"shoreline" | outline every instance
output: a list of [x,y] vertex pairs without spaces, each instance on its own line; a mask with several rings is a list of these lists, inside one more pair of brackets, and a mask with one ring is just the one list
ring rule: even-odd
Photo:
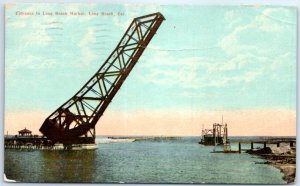
[[287,181],[288,184],[293,183],[295,182],[296,168],[296,164],[280,164],[276,162],[272,161],[271,162],[272,166],[273,166],[281,171],[284,175],[282,178],[283,180]]
[[278,169],[283,173],[283,175],[282,179],[288,183],[289,184],[293,183],[295,182],[296,172],[296,149],[295,147],[291,147],[287,144],[285,144],[279,147],[277,147],[273,146],[260,149],[256,149],[248,150],[247,153],[252,154],[258,155],[263,158],[267,160],[264,164],[269,164]]

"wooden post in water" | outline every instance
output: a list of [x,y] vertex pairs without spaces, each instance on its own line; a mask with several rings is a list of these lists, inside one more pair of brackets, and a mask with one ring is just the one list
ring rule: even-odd
[[290,141],[290,147],[293,147],[293,141]]
[[253,148],[253,141],[251,141],[251,151]]
[[264,148],[266,148],[266,142],[264,142]]
[[280,147],[280,142],[277,142],[277,147]]
[[239,141],[239,147],[238,150],[240,154],[241,152],[241,143]]

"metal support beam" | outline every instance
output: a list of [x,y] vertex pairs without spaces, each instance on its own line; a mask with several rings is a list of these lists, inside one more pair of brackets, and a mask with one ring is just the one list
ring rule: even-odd
[[46,137],[54,142],[60,142],[66,144],[73,144],[79,137],[90,133],[95,136],[95,126],[103,114],[109,104],[122,85],[144,51],[150,41],[155,34],[164,19],[163,15],[160,12],[139,17],[134,19],[128,28],[117,46],[100,68],[77,93],[62,105],[47,118],[46,119],[40,129],[40,132],[44,134]]

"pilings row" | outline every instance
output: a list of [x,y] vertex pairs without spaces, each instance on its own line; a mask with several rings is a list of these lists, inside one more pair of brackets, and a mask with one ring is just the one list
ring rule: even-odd
[[[259,142],[251,141],[251,150],[254,149],[254,143],[260,143],[261,145],[261,142]],[[242,149],[241,146],[241,142],[239,142],[238,145],[238,151],[240,154]],[[280,143],[286,143],[286,141],[283,141],[274,143],[271,144],[276,144],[278,148],[280,145]],[[294,145],[294,141],[289,141],[290,145],[290,147],[293,147]],[[263,147],[266,148],[267,146],[267,142],[263,142]]]
[[53,146],[37,145],[22,145],[13,144],[9,145],[5,145],[5,147],[4,145],[5,149],[12,149],[27,150],[61,150],[64,148]]

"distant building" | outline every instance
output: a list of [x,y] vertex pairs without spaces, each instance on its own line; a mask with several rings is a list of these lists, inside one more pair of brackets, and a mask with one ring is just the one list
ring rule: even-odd
[[25,128],[25,129],[18,131],[20,137],[21,136],[29,136],[27,137],[32,136],[32,131],[29,130]]

